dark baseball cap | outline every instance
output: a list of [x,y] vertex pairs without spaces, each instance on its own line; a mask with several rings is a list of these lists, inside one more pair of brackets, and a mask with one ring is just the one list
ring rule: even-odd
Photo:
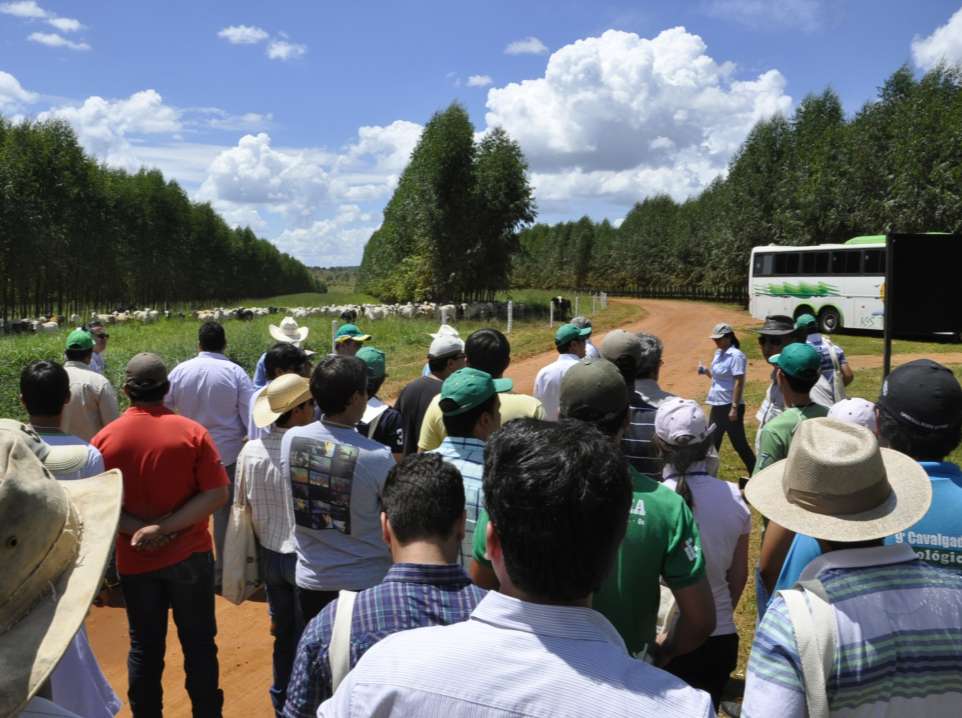
[[771,315],[766,317],[763,326],[757,330],[758,334],[773,336],[783,336],[791,334],[795,331],[795,324],[791,317],[784,315]]
[[162,386],[167,380],[167,371],[162,359],[157,354],[142,352],[131,358],[126,367],[125,374],[125,386],[137,392],[151,391]]
[[962,387],[950,369],[936,362],[928,359],[919,359],[902,365],[893,370],[883,383],[880,396],[877,404],[899,420],[925,429],[940,430],[959,425],[962,420]]
[[625,410],[629,402],[628,390],[622,374],[614,364],[606,359],[585,358],[569,367],[562,378],[560,390],[560,412],[562,416],[580,418],[595,421],[605,421],[613,418]]
[[794,343],[783,348],[780,353],[772,356],[768,362],[778,367],[787,375],[804,380],[817,379],[820,371],[821,358],[817,350],[812,346],[806,343]]

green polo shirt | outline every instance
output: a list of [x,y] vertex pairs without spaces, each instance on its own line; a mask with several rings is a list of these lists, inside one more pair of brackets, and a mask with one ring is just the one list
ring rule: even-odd
[[821,405],[813,403],[803,407],[794,407],[786,410],[781,414],[765,424],[761,431],[759,443],[759,453],[753,475],[770,465],[787,457],[794,433],[800,423],[806,419],[827,416],[829,409]]
[[[618,553],[611,573],[593,599],[593,607],[604,615],[618,631],[632,656],[640,654],[654,639],[660,597],[659,580],[663,580],[670,589],[680,589],[693,584],[704,576],[704,561],[698,529],[692,513],[680,496],[660,483],[629,467],[633,488],[633,496],[625,538]],[[482,565],[491,566],[485,556],[488,516],[485,510],[479,518],[474,536],[473,558]]]

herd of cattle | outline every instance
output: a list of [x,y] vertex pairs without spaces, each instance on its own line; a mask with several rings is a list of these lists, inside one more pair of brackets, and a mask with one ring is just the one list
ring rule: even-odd
[[[77,314],[44,316],[14,320],[0,320],[0,332],[17,334],[24,333],[57,333],[62,326],[72,328],[85,323],[99,322],[105,325],[133,322],[149,323],[164,319],[192,317],[199,321],[252,320],[257,317],[281,313],[288,314],[297,319],[326,316],[348,322],[381,320],[396,317],[407,319],[430,318],[444,322],[463,320],[486,320],[507,317],[507,302],[482,302],[443,303],[433,302],[386,304],[337,304],[306,307],[246,307],[202,309],[187,313],[147,308],[140,309],[120,308],[108,313],[93,312],[85,319]],[[563,297],[554,297],[551,301],[555,320],[563,321],[570,318],[571,302]],[[534,317],[547,313],[547,308],[539,305],[523,305],[515,303],[513,307],[514,315]]]

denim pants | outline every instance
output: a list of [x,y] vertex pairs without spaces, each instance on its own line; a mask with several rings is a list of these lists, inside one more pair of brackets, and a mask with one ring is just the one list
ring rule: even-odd
[[210,552],[199,552],[176,564],[151,572],[121,576],[121,584],[126,604],[130,639],[130,651],[128,657],[128,697],[134,718],[160,718],[163,713],[163,694],[161,681],[164,665],[169,610],[173,609],[173,616],[184,655],[185,687],[190,697],[195,718],[219,718],[222,712],[223,694],[219,687],[213,583],[213,560]]
[[215,549],[214,582],[216,592],[220,593],[222,582],[222,558],[227,527],[230,519],[231,509],[234,499],[234,483],[236,467],[236,462],[225,467],[229,481],[228,487],[229,491],[228,501],[214,512],[214,543]]
[[303,625],[300,618],[301,614],[295,591],[295,577],[296,553],[284,554],[259,546],[260,574],[265,583],[271,626],[271,633],[274,638],[273,651],[273,684],[270,690],[271,701],[277,716],[282,716],[286,697],[286,691]]

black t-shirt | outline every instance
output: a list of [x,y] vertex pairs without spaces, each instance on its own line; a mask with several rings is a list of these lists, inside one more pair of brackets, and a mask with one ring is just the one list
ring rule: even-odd
[[441,392],[442,381],[432,375],[419,377],[404,387],[395,403],[395,408],[400,412],[403,422],[404,448],[404,454],[416,453],[418,449],[417,445],[420,434],[421,425],[428,406],[433,398]]
[[369,424],[361,422],[356,426],[358,432],[388,447],[392,453],[402,453],[404,449],[404,431],[402,415],[395,409],[387,406],[378,417],[373,434],[369,430]]

